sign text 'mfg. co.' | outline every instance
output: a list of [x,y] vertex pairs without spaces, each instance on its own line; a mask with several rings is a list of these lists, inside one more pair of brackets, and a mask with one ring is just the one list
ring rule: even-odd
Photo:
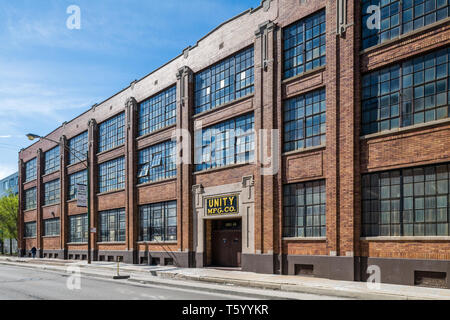
[[208,198],[206,200],[206,205],[207,215],[210,216],[233,215],[239,214],[239,195],[227,195],[225,196],[219,196]]

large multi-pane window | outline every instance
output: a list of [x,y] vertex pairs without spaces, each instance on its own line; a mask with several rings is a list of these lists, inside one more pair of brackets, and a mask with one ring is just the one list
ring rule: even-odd
[[24,237],[27,238],[32,238],[36,237],[36,222],[29,222],[24,224]]
[[140,208],[140,241],[177,241],[177,205],[175,200],[170,202],[166,202],[142,206]]
[[56,236],[60,235],[60,219],[58,218],[54,218],[56,219],[52,219],[44,220],[44,236]]
[[101,164],[99,166],[99,192],[102,193],[116,190],[120,190],[125,188],[125,158],[121,157]]
[[125,209],[114,209],[116,210],[111,210],[99,212],[99,221],[100,231],[99,235],[100,237],[99,242],[123,242],[127,239],[125,234],[126,230],[125,220],[126,221],[125,213]]
[[44,184],[44,205],[49,205],[57,203],[60,201],[60,180],[58,179]]
[[283,235],[285,237],[326,237],[326,196],[325,179],[319,181],[286,185],[284,187],[284,206]]
[[362,47],[365,49],[392,39],[398,38],[401,35],[431,24],[449,17],[449,8],[450,2],[447,0],[362,0]]
[[125,113],[122,113],[104,122],[99,125],[99,143],[98,152],[103,152],[114,148],[124,144],[125,142]]
[[449,117],[449,106],[448,102],[450,98],[449,82],[450,66],[449,62],[450,48],[440,50],[424,55],[366,75],[363,78],[362,121],[363,135],[432,121]]
[[196,171],[200,171],[234,164],[247,163],[254,161],[255,140],[254,123],[254,115],[252,113],[243,116],[237,117],[199,131],[195,133],[195,167]]
[[450,168],[447,164],[405,169],[364,175],[362,179],[362,190],[363,194],[362,209],[362,234],[366,237],[389,236],[449,236],[450,208],[450,182],[449,178]]
[[224,60],[195,75],[195,114],[207,111],[225,103],[241,98],[254,92],[254,47],[244,50],[231,57]]
[[37,159],[35,158],[25,163],[25,182],[28,182],[36,179],[37,177]]
[[139,184],[147,183],[169,178],[176,176],[176,141],[168,141],[139,151],[138,180]]
[[37,190],[35,187],[24,191],[24,197],[25,201],[24,206],[24,210],[28,210],[35,209],[37,206]]
[[151,98],[141,103],[139,109],[139,128],[138,126],[139,137],[171,125],[175,124],[176,120],[176,85]]
[[82,214],[80,215],[70,216],[69,219],[69,233],[70,231],[69,238],[69,242],[72,243],[87,243],[88,241],[88,215],[86,214]]
[[73,149],[73,155],[71,151],[68,154],[68,161],[70,165],[77,163],[81,160],[85,160],[87,155],[89,143],[88,142],[88,133],[87,131],[73,138],[68,141],[68,146],[72,151]]
[[284,105],[284,151],[286,152],[309,147],[324,145],[326,142],[326,98],[325,89],[321,89],[316,91],[287,100]]
[[326,64],[326,27],[325,10],[323,10],[299,21],[284,29],[283,35],[284,39],[284,79],[289,78],[311,70]]
[[44,174],[49,174],[59,170],[60,166],[60,147],[58,146],[46,152],[45,153],[45,167]]
[[87,174],[87,170],[85,170],[73,174],[69,176],[69,192],[68,196],[69,200],[77,199],[77,185],[79,184],[87,186],[87,178],[88,180]]

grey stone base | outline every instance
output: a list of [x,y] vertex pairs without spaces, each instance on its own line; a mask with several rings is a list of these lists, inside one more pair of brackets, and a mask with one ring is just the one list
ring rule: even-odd
[[129,264],[135,264],[134,251],[94,251],[94,261],[107,261],[114,262],[118,261],[119,256],[122,260],[122,262]]
[[43,250],[42,255],[41,253],[41,258],[56,259],[64,260],[65,258],[65,250]]
[[195,267],[198,268],[202,268],[206,266],[206,253],[195,253]]
[[355,257],[346,257],[338,256],[340,257],[326,256],[311,256],[289,255],[283,255],[283,274],[291,275],[295,275],[302,266],[312,266],[312,272],[311,276],[322,278],[327,278],[337,280],[342,280],[353,281],[357,280],[355,273]]
[[[72,260],[87,260],[87,256],[88,252],[85,250],[66,250],[65,255],[65,259]],[[92,250],[92,252],[92,258],[94,255]]]
[[[136,262],[134,251],[105,251],[91,250],[91,260],[94,261],[117,262],[120,256],[122,262],[129,264],[135,264]],[[87,250],[68,250],[65,259],[72,260],[87,260]]]
[[242,270],[244,271],[260,273],[265,274],[274,274],[276,270],[277,261],[277,256],[273,254],[242,254],[241,258],[242,260]]
[[415,285],[415,274],[417,271],[426,272],[435,272],[446,273],[446,280],[447,288],[450,289],[450,261],[446,260],[425,260],[403,259],[379,258],[375,258],[359,257],[360,271],[360,277],[361,281],[366,281],[370,275],[367,272],[369,266],[376,266],[380,268],[381,282],[386,283],[413,286]]
[[194,253],[180,252],[150,252],[140,251],[138,254],[138,259],[137,264],[158,265],[163,266],[172,265],[178,267],[187,268],[196,267],[195,257]]

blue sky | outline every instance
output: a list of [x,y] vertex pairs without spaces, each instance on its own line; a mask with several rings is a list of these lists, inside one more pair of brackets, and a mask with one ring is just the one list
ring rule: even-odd
[[[23,136],[29,132],[46,135],[64,122],[80,114],[94,104],[100,102],[126,87],[134,80],[144,76],[181,53],[183,49],[195,42],[221,23],[249,8],[258,6],[261,0],[166,0],[162,1],[144,0],[16,0],[0,2],[0,179],[17,171],[18,151],[32,143]],[[70,5],[78,5],[81,10],[81,30],[71,30],[66,27],[66,22],[70,15],[65,12]]]

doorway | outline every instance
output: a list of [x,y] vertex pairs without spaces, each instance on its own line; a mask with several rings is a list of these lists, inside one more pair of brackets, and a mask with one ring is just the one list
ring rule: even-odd
[[228,267],[232,268],[237,267],[241,267],[242,239],[242,231],[241,220],[214,220],[212,223],[212,235],[211,239],[212,249],[212,266],[219,267]]

